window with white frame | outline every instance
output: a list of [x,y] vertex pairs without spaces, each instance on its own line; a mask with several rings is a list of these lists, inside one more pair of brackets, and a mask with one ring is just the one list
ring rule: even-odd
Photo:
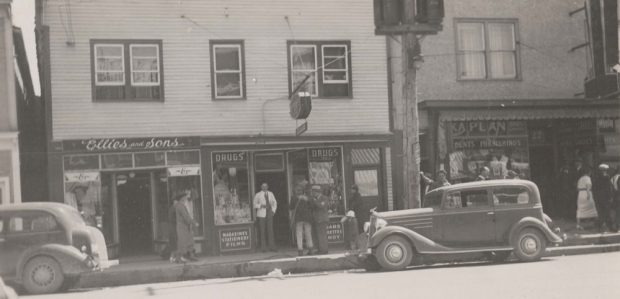
[[516,20],[456,20],[456,37],[458,80],[465,80],[517,79],[519,77],[518,60],[517,35],[517,25]]
[[244,68],[243,41],[211,41],[211,67],[212,89],[212,99],[245,99]]
[[347,98],[352,96],[350,54],[350,42],[344,41],[306,42],[295,41],[289,43],[289,71],[290,79],[289,94],[294,91],[303,92],[308,92],[314,97],[332,98],[345,97]]
[[111,100],[115,101],[122,100],[163,100],[163,77],[162,66],[161,41],[131,40],[91,40],[91,48],[93,59],[93,87],[93,100],[100,101]]

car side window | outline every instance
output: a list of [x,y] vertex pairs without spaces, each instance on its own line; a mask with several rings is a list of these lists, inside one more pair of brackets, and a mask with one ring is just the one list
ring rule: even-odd
[[524,187],[515,186],[513,187],[503,187],[497,188],[493,190],[493,198],[495,206],[508,205],[515,205],[526,204],[530,203],[530,198],[529,194],[528,189]]
[[38,212],[34,212],[32,213],[28,213],[12,216],[9,221],[9,232],[15,233],[18,232],[46,232],[55,230],[58,228],[58,224],[52,215],[46,213]]
[[441,206],[442,194],[442,192],[437,191],[435,192],[429,192],[426,196],[425,194],[423,207],[426,208],[437,208]]
[[488,199],[488,194],[487,190],[465,190],[461,191],[457,191],[451,192],[446,196],[446,202],[445,207],[448,209],[452,209],[474,207],[482,207],[489,206]]

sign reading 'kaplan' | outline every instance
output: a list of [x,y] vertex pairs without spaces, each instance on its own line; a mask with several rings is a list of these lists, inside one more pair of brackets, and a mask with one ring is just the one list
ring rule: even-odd
[[63,149],[66,151],[78,151],[99,152],[120,151],[143,150],[170,150],[191,147],[199,145],[199,138],[195,137],[153,137],[149,138],[97,138],[81,140],[71,140],[63,141]]

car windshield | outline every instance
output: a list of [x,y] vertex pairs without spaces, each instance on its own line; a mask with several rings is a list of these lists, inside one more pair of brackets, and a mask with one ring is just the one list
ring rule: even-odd
[[441,202],[443,191],[442,191],[436,190],[438,191],[432,191],[428,193],[424,196],[423,207],[425,208],[429,208],[439,207],[441,206]]

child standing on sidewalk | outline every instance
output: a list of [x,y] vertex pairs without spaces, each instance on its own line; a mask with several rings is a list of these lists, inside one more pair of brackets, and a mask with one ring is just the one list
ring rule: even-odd
[[346,214],[341,220],[342,226],[343,224],[344,233],[345,249],[349,250],[350,253],[355,253],[358,249],[357,240],[359,233],[358,228],[358,224],[357,220],[355,216],[355,212],[350,210]]

